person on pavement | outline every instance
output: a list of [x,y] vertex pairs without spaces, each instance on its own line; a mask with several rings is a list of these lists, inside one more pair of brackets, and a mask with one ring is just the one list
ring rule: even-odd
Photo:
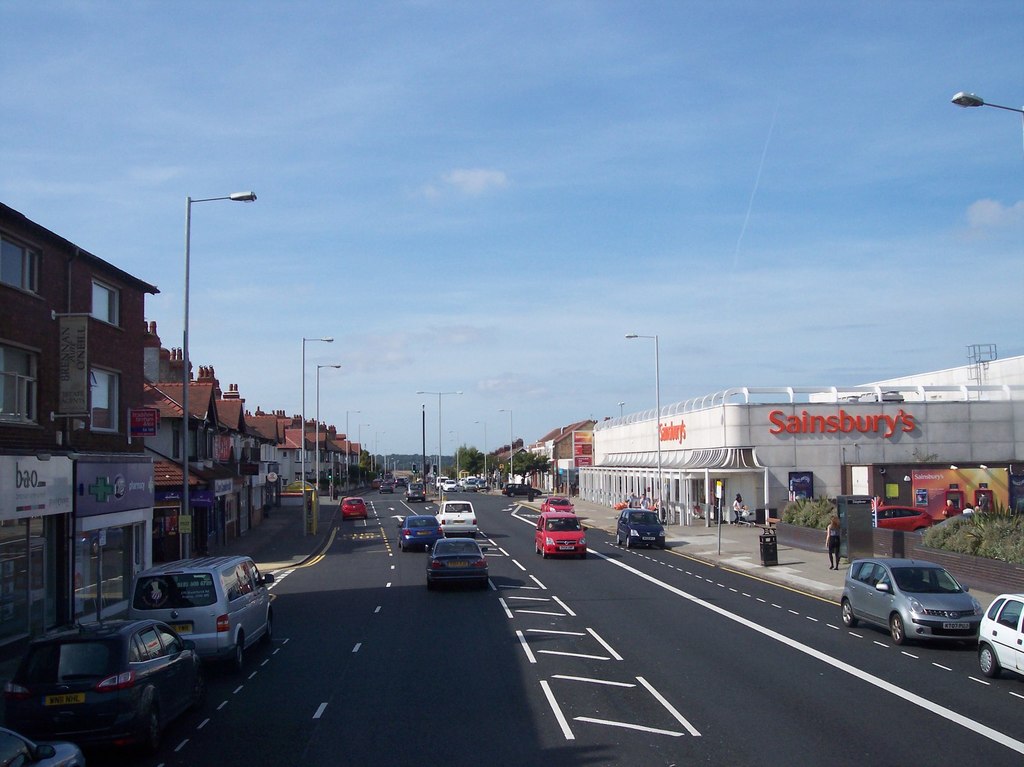
[[826,545],[830,563],[829,570],[838,570],[840,559],[840,539],[841,531],[839,517],[834,515],[831,519],[826,530]]

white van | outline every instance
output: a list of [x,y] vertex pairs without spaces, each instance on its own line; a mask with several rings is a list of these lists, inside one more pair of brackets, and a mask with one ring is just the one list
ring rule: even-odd
[[156,619],[167,623],[181,636],[194,642],[197,653],[204,659],[228,661],[236,670],[242,670],[244,650],[261,639],[269,642],[272,636],[273,613],[267,584],[274,582],[273,574],[262,575],[252,558],[241,556],[223,556],[181,560],[157,566],[138,573],[133,580],[128,617],[134,619]]

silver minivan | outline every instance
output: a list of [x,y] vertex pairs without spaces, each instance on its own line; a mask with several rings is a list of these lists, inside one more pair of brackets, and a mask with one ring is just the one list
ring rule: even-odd
[[267,584],[274,582],[273,574],[261,574],[253,559],[243,556],[222,556],[181,560],[157,566],[141,572],[134,577],[128,614],[131,619],[150,618],[166,622],[181,636],[194,642],[197,653],[204,659],[228,661],[237,670],[242,670],[244,650],[261,639],[269,642],[272,636],[273,612]]

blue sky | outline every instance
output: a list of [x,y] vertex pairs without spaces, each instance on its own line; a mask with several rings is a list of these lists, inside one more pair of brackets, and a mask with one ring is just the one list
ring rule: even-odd
[[381,452],[419,452],[422,404],[427,406],[427,452],[437,452],[437,399],[415,391],[464,391],[444,399],[441,430],[446,454],[459,442],[485,447],[508,442],[510,408],[516,437],[532,441],[560,425],[654,406],[654,343],[625,334],[659,335],[662,403],[666,404],[733,386],[846,385],[966,364],[967,344],[997,343],[1000,357],[1024,354],[1024,193],[1024,149],[1020,116],[992,108],[960,109],[949,101],[961,89],[1011,107],[1024,102],[1021,2],[244,2],[23,2],[0,5],[0,200],[103,259],[159,287],[145,310],[167,347],[181,346],[185,200],[253,189],[258,202],[193,204],[189,347],[194,365],[213,365],[223,386],[237,382],[249,408],[301,410],[301,338],[333,335],[334,344],[306,344],[306,413],[314,415],[316,365],[343,365],[320,373],[320,418],[350,431]]

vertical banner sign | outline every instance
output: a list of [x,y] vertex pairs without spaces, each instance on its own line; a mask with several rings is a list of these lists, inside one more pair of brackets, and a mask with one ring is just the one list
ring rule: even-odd
[[88,317],[78,316],[59,317],[59,399],[58,414],[83,414],[88,412],[89,406],[87,339]]
[[593,466],[593,431],[574,431],[572,435],[573,439],[573,455],[575,468]]

